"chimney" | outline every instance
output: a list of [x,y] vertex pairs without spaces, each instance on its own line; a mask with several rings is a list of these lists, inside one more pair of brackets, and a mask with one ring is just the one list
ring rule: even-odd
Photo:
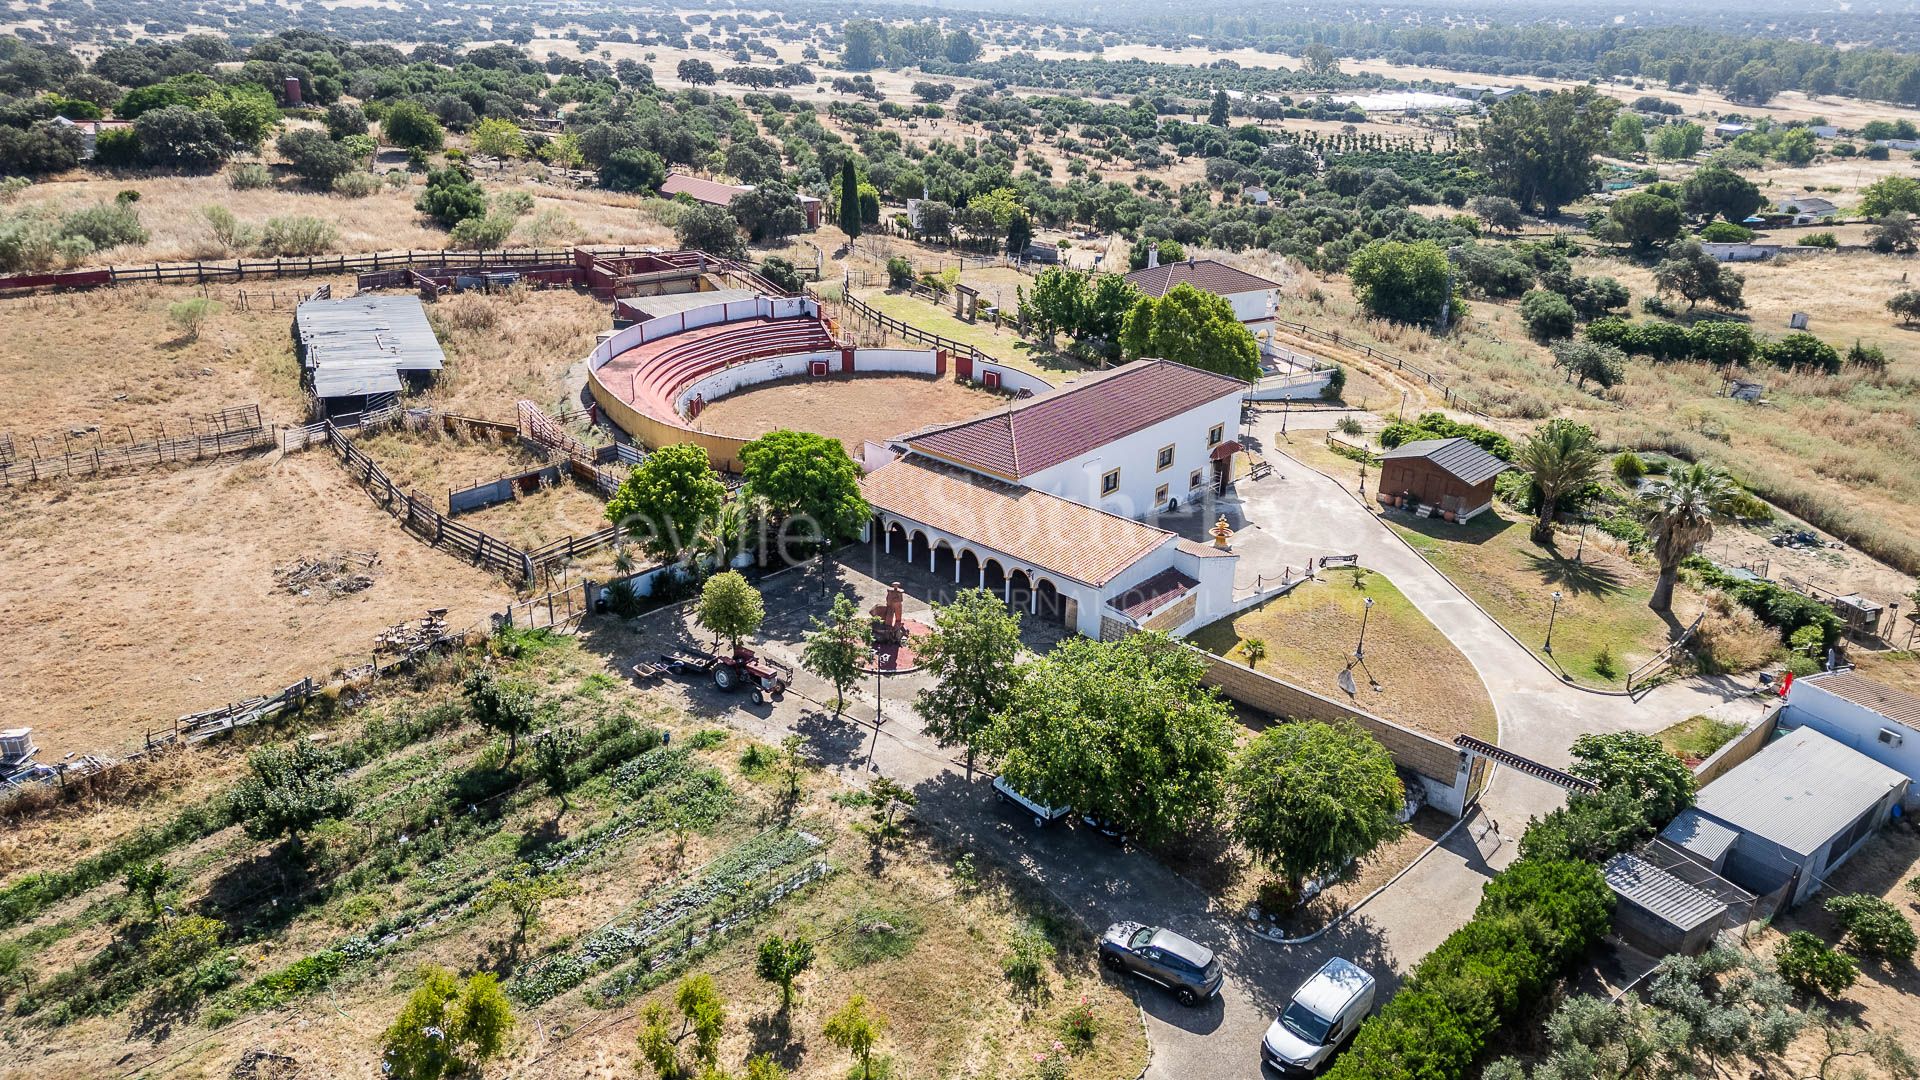
[[1147,268],[1153,268],[1159,266],[1158,247],[1157,243],[1150,242],[1146,265]]
[[283,96],[288,107],[299,107],[303,104],[301,84],[299,78],[294,76],[288,76],[283,79]]

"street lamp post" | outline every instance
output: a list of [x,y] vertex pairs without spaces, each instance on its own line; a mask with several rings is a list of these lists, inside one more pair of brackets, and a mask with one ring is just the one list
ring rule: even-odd
[[1290,416],[1290,398],[1283,398],[1283,417],[1281,433],[1284,439],[1287,434],[1288,419]]
[[1366,482],[1366,473],[1367,463],[1363,459],[1360,464],[1359,475],[1359,495],[1364,499],[1366,492],[1365,486]]
[[1404,412],[1408,397],[1408,391],[1403,390],[1402,397],[1402,401],[1400,405],[1398,417],[1398,422],[1404,422]]
[[1555,622],[1557,618],[1557,609],[1563,597],[1561,592],[1555,590],[1552,594],[1552,608],[1550,612],[1550,619],[1543,650],[1547,655],[1552,655],[1552,635]]
[[1355,652],[1356,661],[1364,661],[1364,637],[1371,608],[1374,603],[1373,597],[1364,598],[1363,615],[1363,620]]
[[879,666],[876,657],[876,712],[874,724],[875,729],[869,752],[868,765],[870,772],[874,769],[874,757],[877,750],[877,742],[883,720],[882,697],[884,670]]
[[1576,554],[1576,563],[1582,562],[1582,558],[1584,547],[1584,539],[1586,531],[1589,527],[1589,523],[1582,522]]

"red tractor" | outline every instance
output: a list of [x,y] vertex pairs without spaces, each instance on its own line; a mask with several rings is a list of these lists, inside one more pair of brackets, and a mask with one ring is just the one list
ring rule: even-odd
[[730,655],[693,655],[678,653],[663,657],[666,668],[675,674],[696,673],[709,673],[716,687],[724,691],[733,691],[744,687],[751,690],[756,705],[780,699],[792,682],[793,672],[790,666],[773,659],[759,656],[746,647],[736,647]]

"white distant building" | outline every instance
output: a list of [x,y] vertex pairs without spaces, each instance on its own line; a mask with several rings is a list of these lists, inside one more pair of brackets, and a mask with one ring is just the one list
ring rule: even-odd
[[1732,139],[1754,130],[1749,124],[1733,122],[1717,123],[1713,129],[1714,134],[1725,139]]
[[1808,194],[1795,194],[1781,197],[1776,204],[1780,213],[1792,215],[1794,224],[1799,225],[1813,224],[1833,218],[1837,213],[1837,205],[1825,198]]
[[1160,298],[1178,285],[1185,284],[1226,299],[1233,307],[1235,314],[1261,344],[1263,352],[1271,354],[1274,348],[1273,340],[1278,303],[1279,284],[1211,259],[1193,259],[1156,266],[1157,254],[1150,249],[1150,266],[1125,275],[1125,280],[1148,296]]
[[1900,151],[1920,151],[1920,139],[1884,139],[1875,141],[1874,145]]

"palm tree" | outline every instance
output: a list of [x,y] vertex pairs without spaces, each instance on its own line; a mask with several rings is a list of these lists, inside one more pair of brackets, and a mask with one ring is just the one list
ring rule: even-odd
[[1595,442],[1592,430],[1586,426],[1564,418],[1556,418],[1541,426],[1520,445],[1516,461],[1531,473],[1540,495],[1537,520],[1531,530],[1532,541],[1543,545],[1551,542],[1553,517],[1559,498],[1593,481],[1604,459]]
[[1241,648],[1250,669],[1256,668],[1258,662],[1267,657],[1267,645],[1263,638],[1254,637],[1243,640]]
[[1697,463],[1650,484],[1639,496],[1639,507],[1654,543],[1654,552],[1659,565],[1659,576],[1648,606],[1661,613],[1670,610],[1673,589],[1681,562],[1712,537],[1714,519],[1725,514],[1739,491],[1729,476],[1718,468]]

